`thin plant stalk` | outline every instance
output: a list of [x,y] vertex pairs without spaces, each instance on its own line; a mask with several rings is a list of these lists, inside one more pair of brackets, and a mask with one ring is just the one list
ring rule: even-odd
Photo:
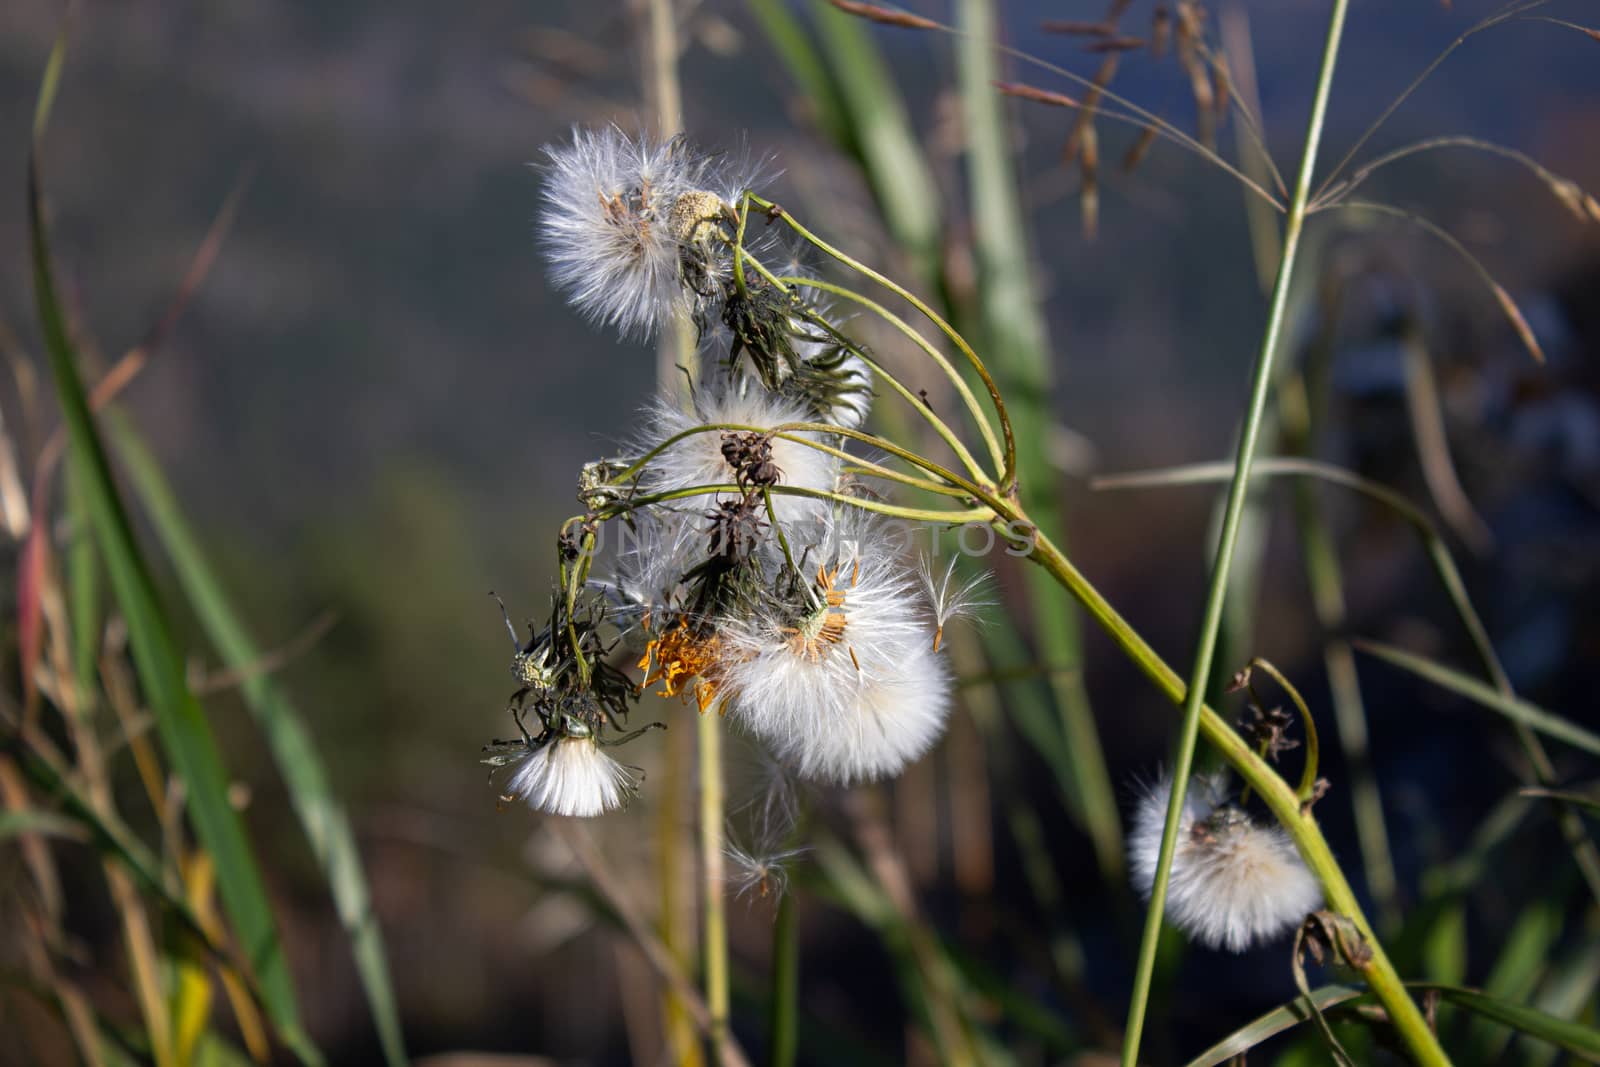
[[[668,951],[681,960],[693,939],[691,912],[679,904],[680,870],[688,846],[680,836],[685,823],[678,806],[686,801],[685,783],[689,753],[685,745],[673,739],[666,746],[664,776],[666,786],[657,823],[657,849],[659,877],[660,932]],[[683,132],[682,94],[678,73],[679,38],[670,0],[646,0],[648,36],[644,59],[645,94],[655,109],[658,135],[664,140]],[[681,367],[694,372],[699,358],[692,325],[687,316],[679,313],[664,331],[657,349],[657,387],[663,396],[671,396],[683,381]],[[676,989],[669,985],[663,990],[663,1028],[675,1062],[690,1067],[699,1067],[702,1057],[686,1007]],[[680,393],[682,403],[688,404],[688,397]]]
[[710,1012],[709,1041],[712,1062],[722,1064],[727,1043],[730,1016],[728,954],[724,888],[724,808],[721,756],[721,712],[713,709],[698,714],[700,821],[705,999]]
[[798,1009],[800,956],[798,940],[798,925],[792,893],[786,890],[781,895],[774,924],[771,972],[771,998],[769,1036],[769,1067],[792,1067],[795,1061],[798,1042]]
[[[1287,213],[1283,246],[1261,346],[1256,360],[1250,398],[1239,442],[1236,469],[1229,492],[1192,667],[1186,689],[1171,792],[1137,965],[1122,1053],[1122,1067],[1135,1067],[1142,1035],[1174,854],[1202,717],[1203,695],[1211,670],[1221,622],[1232,558],[1248,493],[1249,476],[1272,383],[1272,369],[1294,273],[1315,164],[1348,6],[1347,0],[1334,0],[1300,165]],[[1430,1062],[1447,1062],[1424,1023],[1425,1042],[1419,1052],[1431,1044],[1438,1057],[1421,1057]],[[1328,854],[1328,864],[1341,884],[1344,877]],[[1414,1014],[1416,1010],[1402,989],[1398,992]],[[1330,903],[1345,911],[1330,893]]]

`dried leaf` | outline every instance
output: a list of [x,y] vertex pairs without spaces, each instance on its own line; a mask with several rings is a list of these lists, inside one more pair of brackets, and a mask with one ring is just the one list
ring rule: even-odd
[[1045,20],[1039,25],[1042,32],[1066,35],[1080,35],[1105,37],[1115,34],[1115,27],[1112,23],[1075,20]]
[[911,29],[942,29],[941,23],[920,16],[853,0],[831,0],[832,5],[843,12],[882,24]]
[[1016,83],[997,82],[992,83],[997,90],[1006,95],[1041,103],[1076,109],[1082,106],[1079,101],[1067,95]]

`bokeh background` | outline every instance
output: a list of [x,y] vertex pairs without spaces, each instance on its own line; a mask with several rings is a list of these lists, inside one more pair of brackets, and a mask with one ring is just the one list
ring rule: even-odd
[[[327,611],[337,622],[282,670],[356,823],[413,1053],[466,1049],[527,1053],[571,1063],[650,1062],[661,1041],[652,980],[629,947],[556,882],[573,875],[568,857],[527,810],[499,810],[477,748],[504,731],[508,647],[490,588],[522,615],[537,614],[551,576],[554,524],[573,511],[576,468],[625,437],[656,384],[655,353],[589,330],[549,288],[533,237],[541,147],[581,123],[645,124],[642,12],[632,5],[566,2],[92,3],[72,7],[72,45],[44,157],[64,289],[102,369],[158,320],[229,190],[248,181],[235,226],[177,329],[125,396],[263,644],[286,645]],[[1360,264],[1370,272],[1345,310],[1333,374],[1333,458],[1430,503],[1409,427],[1396,323],[1414,315],[1429,339],[1459,480],[1491,537],[1461,549],[1472,589],[1519,688],[1590,724],[1600,640],[1600,228],[1576,222],[1537,179],[1502,158],[1442,150],[1375,175],[1372,195],[1417,210],[1458,235],[1523,306],[1550,359],[1536,369],[1475,274],[1439,243],[1404,225],[1322,232],[1318,266]],[[1226,456],[1265,311],[1239,188],[1217,169],[1162,143],[1132,175],[1106,165],[1095,238],[1080,224],[1080,177],[1059,162],[1070,114],[1007,104],[1056,376],[1060,491],[1073,557],[1172,662],[1186,662],[1205,574],[1211,491],[1090,492],[1087,476]],[[1133,896],[1098,882],[1086,838],[1065,812],[1049,771],[1018,740],[1015,791],[1038,813],[1065,895],[1041,915],[982,782],[942,751],[884,795],[923,908],[945,936],[1045,1005],[1063,1001],[1028,938],[1064,925],[1081,937],[1093,1012],[1119,1020],[1131,971]],[[890,269],[900,263],[857,165],[826,138],[743,3],[680,2],[685,127],[698,142],[772,158],[776,199],[844,246]],[[1578,34],[1523,20],[1472,39],[1442,66],[1372,142],[1375,150],[1436,134],[1468,134],[1516,148],[1586,188],[1600,188],[1600,46]],[[1428,863],[1454,854],[1516,775],[1504,725],[1373,665],[1363,665],[1374,755],[1405,901]],[[269,760],[234,700],[208,704],[248,806],[312,1032],[336,1064],[378,1061],[347,946]],[[895,1061],[927,1055],[908,1031],[884,949],[867,929],[819,896],[802,910],[806,1062]],[[0,315],[13,363],[40,357],[29,294],[22,168],[37,80],[68,7],[44,0],[6,0],[0,13]],[[1410,532],[1382,512],[1330,495],[1349,583],[1351,629],[1471,663]],[[1324,158],[1334,160],[1414,75],[1492,5],[1356,2],[1336,83]],[[1292,995],[1285,945],[1236,958],[1195,951],[1163,972],[1168,1016],[1151,1054],[1165,1058]],[[970,255],[950,39],[880,28],[872,33],[894,73],[941,187],[949,263]],[[1308,0],[1239,3],[1249,25],[1268,141],[1285,171],[1297,152],[1326,5]],[[1282,492],[1276,490],[1253,648],[1287,669],[1324,708],[1318,641]],[[1114,781],[1154,772],[1176,720],[1104,640],[1089,636],[1087,678]],[[1099,64],[1075,39],[1040,32],[1041,19],[1099,18],[1099,0],[1010,0],[1002,5],[1008,43],[1085,75]],[[647,799],[603,828],[605,855],[645,902],[655,901],[657,804]],[[1472,925],[1492,945],[1510,907],[1556,846],[1547,818],[1513,845]],[[1130,55],[1114,87],[1186,127],[1194,122],[1186,81],[1172,63]],[[30,458],[55,420],[47,386],[29,393],[26,372],[4,385],[7,423]],[[759,991],[771,907],[734,904],[736,973]],[[115,942],[110,904],[87,879],[71,903],[73,928],[89,947]],[[1320,809],[1341,857],[1357,856],[1337,755],[1328,756],[1334,791]],[[1117,161],[1138,131],[1106,125],[1101,156]],[[1070,85],[1007,62],[1008,76],[1064,92]],[[951,827],[965,817],[987,843],[974,855]],[[1551,11],[1592,24],[1595,6],[1573,1]],[[115,1012],[130,1010],[110,978],[95,990]],[[1492,957],[1474,947],[1465,964],[1480,979]],[[951,734],[970,744],[974,728],[959,714]],[[36,1055],[7,1044],[0,1061]]]

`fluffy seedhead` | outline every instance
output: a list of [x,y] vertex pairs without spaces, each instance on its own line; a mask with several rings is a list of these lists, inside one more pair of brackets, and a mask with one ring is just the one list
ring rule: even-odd
[[554,283],[577,309],[599,324],[615,327],[623,336],[644,339],[679,313],[696,314],[719,294],[729,264],[728,225],[734,209],[722,190],[742,184],[731,175],[725,161],[693,150],[682,138],[660,141],[645,135],[633,137],[610,125],[598,130],[575,129],[571,142],[546,148],[544,203],[538,225]]
[[[1169,920],[1193,940],[1205,946],[1239,952],[1287,934],[1322,903],[1321,889],[1286,833],[1278,826],[1259,822],[1229,799],[1226,775],[1220,774],[1194,776],[1185,796],[1169,880],[1166,913]],[[1134,887],[1147,899],[1153,886],[1172,782],[1166,776],[1140,791],[1127,842]]]

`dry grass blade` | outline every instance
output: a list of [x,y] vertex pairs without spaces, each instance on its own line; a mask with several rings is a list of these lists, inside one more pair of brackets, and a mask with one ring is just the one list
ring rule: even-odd
[[1081,144],[1080,166],[1082,178],[1082,186],[1080,192],[1080,207],[1084,235],[1086,240],[1092,241],[1096,238],[1098,229],[1098,206],[1099,202],[1098,185],[1099,159],[1097,131],[1092,124],[1084,129]]
[[[1099,114],[1105,118],[1145,128],[1155,128],[1160,136],[1194,153],[1232,177],[1248,190],[1280,212],[1284,210],[1282,201],[1254,179],[1166,119],[1101,85],[1099,94],[1125,111],[1119,112],[1100,109]],[[1091,79],[1012,47],[997,44],[996,49],[1001,54],[1054,74],[1089,90],[1096,89],[1095,82]],[[1007,94],[1061,106],[1078,107],[1082,105],[1071,97],[1015,83],[996,84]],[[959,32],[943,26],[944,31],[955,35]]]
[[1234,96],[1232,78],[1225,54],[1218,52],[1211,55],[1211,79],[1214,95],[1214,109],[1216,120],[1219,124],[1226,120]]
[[829,0],[834,7],[844,12],[881,24],[911,29],[940,29],[941,24],[932,20],[906,12],[895,10],[853,0]]
[[1120,61],[1119,53],[1114,52],[1106,56],[1091,83],[1062,151],[1062,163],[1067,164],[1072,163],[1081,150],[1086,130],[1090,128],[1095,113],[1110,81],[1114,77]]
[[1487,524],[1476,511],[1459,478],[1450,450],[1445,422],[1444,407],[1421,324],[1412,319],[1406,325],[1401,346],[1404,368],[1408,414],[1419,462],[1428,491],[1444,520],[1473,550],[1483,554],[1493,546],[1493,536]]
[[1313,195],[1312,202],[1320,201],[1339,176],[1371,138],[1403,104],[1432,74],[1443,62],[1469,39],[1479,33],[1547,4],[1550,0],[1526,0],[1526,2],[1513,3],[1480,21],[1461,34],[1449,45],[1389,104],[1328,173]]
[[1078,100],[1067,95],[1022,84],[1001,82],[992,83],[997,90],[1006,95],[1045,104],[1075,109],[1082,106]]
[[1430,138],[1400,147],[1378,157],[1356,169],[1349,179],[1332,186],[1319,200],[1313,210],[1322,210],[1345,199],[1377,170],[1401,159],[1424,152],[1447,148],[1468,148],[1514,161],[1529,170],[1547,187],[1551,194],[1581,221],[1600,221],[1600,212],[1593,197],[1575,182],[1554,173],[1527,154],[1499,144],[1468,136],[1451,135]]
[[1593,40],[1600,42],[1600,30],[1584,26],[1567,20],[1546,16],[1523,16],[1517,21],[1540,22],[1574,30],[1584,34]]
[[1084,51],[1093,54],[1120,53],[1144,49],[1148,43],[1142,38],[1130,36],[1117,36],[1091,42],[1084,46]]
[[1115,25],[1107,22],[1094,22],[1075,20],[1045,20],[1038,25],[1042,32],[1065,35],[1109,37],[1117,31]]
[[1168,8],[1164,5],[1159,5],[1153,13],[1151,27],[1151,50],[1153,57],[1160,59],[1164,55],[1170,43],[1172,31],[1171,18]]
[[1147,126],[1133,143],[1123,157],[1121,167],[1124,173],[1130,173],[1136,169],[1146,155],[1156,139],[1158,132],[1155,128]]
[[1339,200],[1331,209],[1366,211],[1401,219],[1414,225],[1442,241],[1470,266],[1489,289],[1514,329],[1523,345],[1538,363],[1545,363],[1545,355],[1525,316],[1507,291],[1493,277],[1483,265],[1459,240],[1438,224],[1414,213],[1391,205],[1377,202]]
[[199,674],[191,679],[191,686],[198,695],[205,696],[239,686],[253,679],[279,671],[312,649],[338,622],[338,613],[330,608],[317,615],[302,631],[280,647],[266,652],[249,663],[208,674]]
[[1582,808],[1592,815],[1600,815],[1600,796],[1596,795],[1593,789],[1586,793],[1550,789],[1539,787],[1524,787],[1518,790],[1518,795],[1531,798],[1551,800]]

